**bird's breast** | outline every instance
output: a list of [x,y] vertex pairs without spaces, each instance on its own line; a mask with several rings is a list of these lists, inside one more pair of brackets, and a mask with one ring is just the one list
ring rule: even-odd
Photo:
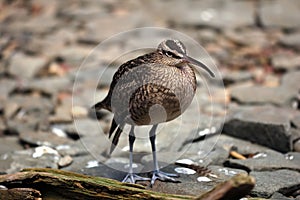
[[122,76],[117,83],[112,94],[111,102],[113,111],[117,120],[125,120],[126,123],[138,125],[145,125],[161,123],[174,119],[182,114],[191,103],[195,93],[196,87],[196,81],[194,71],[187,64],[179,67],[171,66],[144,65],[144,66],[134,68]]

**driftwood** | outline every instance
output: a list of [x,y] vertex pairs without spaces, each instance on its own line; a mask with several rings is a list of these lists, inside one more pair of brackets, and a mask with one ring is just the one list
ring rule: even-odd
[[7,189],[0,189],[0,199],[10,200],[11,199],[30,199],[34,200],[43,199],[81,199],[142,199],[179,199],[193,199],[204,200],[231,199],[229,200],[239,199],[250,192],[254,185],[254,179],[247,175],[238,175],[227,181],[220,184],[212,190],[198,197],[182,195],[160,193],[144,189],[144,186],[133,184],[122,183],[118,181],[100,177],[94,177],[60,170],[37,168],[26,169],[21,172],[0,176],[0,185],[7,187]]

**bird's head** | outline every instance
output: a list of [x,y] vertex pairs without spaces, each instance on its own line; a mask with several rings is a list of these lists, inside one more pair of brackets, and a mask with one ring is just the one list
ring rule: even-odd
[[186,48],[182,42],[178,40],[173,39],[169,39],[160,43],[157,49],[160,54],[162,54],[165,58],[165,62],[166,62],[170,65],[177,65],[181,63],[188,63],[203,68],[210,76],[215,77],[215,74],[203,63],[192,58],[187,55]]

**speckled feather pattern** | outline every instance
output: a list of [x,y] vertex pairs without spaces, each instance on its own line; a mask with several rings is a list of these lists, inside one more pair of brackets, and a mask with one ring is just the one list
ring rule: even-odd
[[143,55],[127,62],[121,65],[115,74],[112,81],[108,95],[104,100],[96,105],[96,109],[106,108],[115,114],[114,118],[118,124],[122,123],[126,123],[134,125],[145,125],[161,123],[167,121],[169,121],[179,116],[190,104],[194,96],[196,88],[196,81],[193,69],[186,63],[177,63],[178,61],[162,54],[158,51]]

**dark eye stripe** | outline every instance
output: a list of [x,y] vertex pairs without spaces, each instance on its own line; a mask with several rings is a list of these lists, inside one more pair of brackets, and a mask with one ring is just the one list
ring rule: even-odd
[[179,59],[180,57],[173,53],[174,52],[167,51],[163,51],[164,54],[170,57],[171,55],[171,57]]
[[181,54],[185,54],[185,53],[184,49],[183,49],[172,40],[168,40],[167,42],[166,40],[166,45],[171,49],[176,51]]

